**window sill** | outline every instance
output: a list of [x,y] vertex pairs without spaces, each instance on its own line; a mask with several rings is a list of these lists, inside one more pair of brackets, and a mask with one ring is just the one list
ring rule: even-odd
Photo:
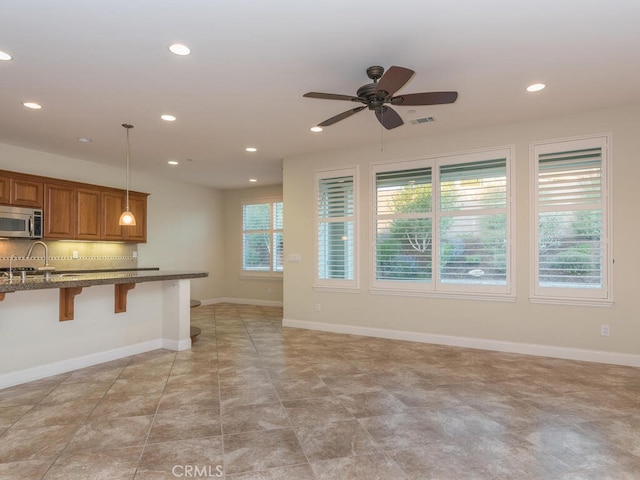
[[314,285],[313,288],[316,291],[324,292],[343,293],[360,293],[361,290],[360,287],[354,286],[336,286],[318,285]]
[[512,303],[516,301],[515,295],[507,294],[486,293],[472,292],[443,292],[427,291],[386,289],[372,288],[369,292],[374,295],[389,295],[414,297],[433,298],[464,300],[487,301],[507,302]]
[[614,302],[612,300],[598,299],[580,298],[558,297],[547,297],[539,296],[533,297],[528,297],[531,304],[544,304],[561,305],[576,306],[597,307],[610,308],[614,306]]
[[243,272],[239,275],[241,279],[264,280],[277,280],[282,281],[283,277],[283,273],[271,273],[267,272],[263,273],[253,272]]

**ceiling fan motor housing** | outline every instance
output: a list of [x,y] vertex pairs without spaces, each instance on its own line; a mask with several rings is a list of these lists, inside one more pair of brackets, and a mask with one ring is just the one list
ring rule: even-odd
[[375,113],[378,120],[386,129],[392,129],[403,125],[402,117],[393,109],[384,104],[414,106],[438,105],[456,102],[458,92],[423,92],[397,96],[393,96],[396,92],[409,82],[415,73],[413,70],[404,67],[392,66],[386,72],[382,66],[372,66],[366,69],[367,76],[374,82],[361,86],[357,91],[357,96],[344,95],[315,92],[307,92],[303,97],[358,102],[365,105],[348,110],[332,117],[317,125],[330,126],[367,108]]
[[377,83],[369,83],[371,84],[364,85],[357,90],[357,96],[362,102],[367,104],[368,108],[371,110],[376,110],[383,106],[384,98],[380,98],[376,91]]

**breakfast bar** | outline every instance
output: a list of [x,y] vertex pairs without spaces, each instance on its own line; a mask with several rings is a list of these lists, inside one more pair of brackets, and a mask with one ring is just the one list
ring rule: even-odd
[[137,269],[130,271],[98,271],[56,272],[49,275],[14,275],[12,279],[0,276],[0,388],[5,387],[160,348],[182,351],[191,348],[190,327],[190,285],[192,280],[208,276],[208,272],[188,271],[169,271],[153,269]]
[[34,290],[60,288],[60,321],[73,320],[73,298],[81,293],[83,288],[97,285],[114,284],[114,292],[115,313],[121,313],[126,311],[126,304],[127,292],[135,288],[135,284],[143,282],[198,278],[207,276],[207,272],[173,271],[161,271],[154,269],[142,269],[131,271],[102,271],[80,272],[61,272],[52,274],[48,276],[40,275],[30,275],[0,278],[0,301],[4,300],[6,293],[28,290]]

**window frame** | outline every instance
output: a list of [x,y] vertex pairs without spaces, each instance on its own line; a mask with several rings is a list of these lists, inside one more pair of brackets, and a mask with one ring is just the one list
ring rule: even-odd
[[[372,194],[371,225],[370,232],[372,249],[371,253],[370,290],[373,294],[420,296],[444,298],[461,298],[479,300],[515,301],[515,244],[514,240],[515,222],[515,177],[514,168],[515,162],[514,145],[418,158],[396,162],[383,162],[372,164],[370,177]],[[487,285],[452,283],[442,283],[440,276],[440,218],[442,217],[440,209],[440,166],[470,163],[498,158],[505,158],[506,192],[506,200],[505,213],[507,218],[506,237],[506,285]],[[415,282],[407,281],[377,280],[377,190],[376,177],[377,173],[431,167],[432,189],[432,276],[430,282]],[[475,212],[468,212],[469,216]]]
[[252,233],[252,231],[245,231],[244,224],[244,206],[269,204],[269,229],[262,230],[254,232],[268,233],[270,242],[273,242],[274,237],[277,233],[281,234],[284,242],[284,224],[282,229],[275,228],[275,204],[282,204],[282,208],[284,209],[283,201],[281,197],[260,197],[256,198],[249,198],[242,201],[241,207],[242,211],[241,218],[241,277],[276,278],[282,278],[284,270],[284,248],[282,249],[283,253],[282,264],[282,270],[275,270],[274,252],[271,252],[269,270],[261,270],[245,269],[245,250],[244,237],[246,233]]
[[[531,170],[530,195],[531,200],[530,225],[531,236],[530,275],[530,303],[542,303],[608,307],[613,305],[613,294],[612,273],[613,261],[611,181],[612,175],[612,133],[604,133],[582,136],[538,141],[530,143],[530,166]],[[539,286],[539,214],[541,210],[539,203],[539,155],[593,148],[601,148],[601,161],[600,172],[602,225],[601,250],[602,288],[582,288]],[[557,211],[563,211],[560,207]]]
[[[328,291],[359,291],[360,287],[359,246],[359,203],[360,199],[359,178],[359,170],[358,166],[336,169],[316,171],[314,177],[314,289]],[[320,181],[335,178],[347,177],[351,176],[353,180],[353,216],[341,217],[343,222],[347,222],[349,218],[353,223],[353,240],[352,244],[351,261],[353,268],[353,279],[320,278],[319,263],[320,265],[320,247],[319,243],[320,225],[321,221],[319,209],[320,189]]]

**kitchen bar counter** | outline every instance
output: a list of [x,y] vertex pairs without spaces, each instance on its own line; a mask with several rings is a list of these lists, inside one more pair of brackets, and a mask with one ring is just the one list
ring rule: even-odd
[[9,386],[161,348],[181,351],[191,348],[190,327],[190,291],[192,281],[209,276],[207,272],[178,270],[136,269],[97,271],[82,270],[70,271],[55,271],[48,280],[41,274],[27,276],[24,283],[19,272],[11,282],[6,278],[0,277],[0,389]]
[[14,276],[12,282],[7,278],[0,278],[0,294],[26,290],[34,290],[60,288],[82,288],[96,285],[115,284],[132,284],[144,282],[187,279],[207,277],[208,272],[184,271],[172,271],[140,269],[141,270],[76,272],[53,272],[50,279],[45,279],[44,274],[28,275],[25,281],[22,281],[20,274]]

